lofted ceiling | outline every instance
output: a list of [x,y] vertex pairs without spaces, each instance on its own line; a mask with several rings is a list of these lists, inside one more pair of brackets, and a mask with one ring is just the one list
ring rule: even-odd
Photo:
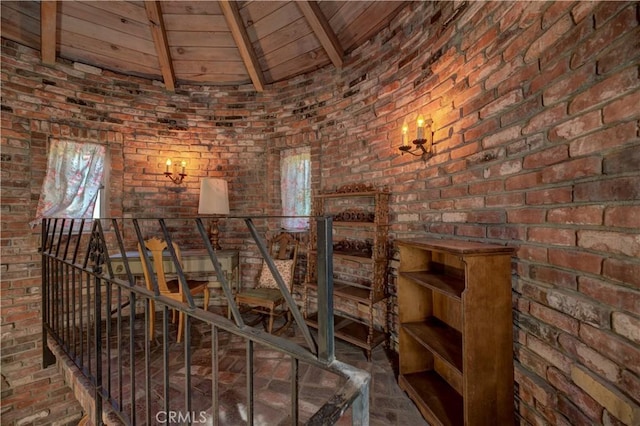
[[341,68],[346,53],[358,47],[386,27],[407,2],[400,1],[87,1],[9,1],[1,0],[1,32],[3,37],[39,50],[44,63],[53,64],[58,57],[126,74],[161,80],[170,91],[178,84],[233,85],[252,83],[257,91],[262,91],[267,84],[285,80],[329,65]]

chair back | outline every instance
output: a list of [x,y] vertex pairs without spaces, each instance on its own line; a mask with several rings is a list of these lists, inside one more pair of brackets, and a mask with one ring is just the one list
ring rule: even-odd
[[[281,233],[270,239],[268,243],[268,250],[290,293],[293,292],[294,276],[297,259],[298,246],[298,242],[291,234],[285,233]],[[278,288],[273,276],[265,263],[263,263],[263,267],[258,276],[257,288]]]
[[[166,241],[158,239],[156,236],[144,241],[145,249],[151,253],[153,271],[149,271],[146,263],[144,260],[141,244],[138,244],[138,248],[146,284],[148,290],[153,291],[153,286],[151,278],[151,273],[154,273],[156,277],[160,294],[175,294],[168,288],[167,281],[167,277],[164,268],[164,262],[163,258],[164,252],[168,247]],[[172,244],[176,253],[177,259],[180,264],[182,264],[179,246],[174,242]],[[183,292],[181,286],[178,286],[180,290],[179,293]]]
[[298,242],[290,233],[281,233],[272,238],[269,243],[269,251],[272,257],[275,259],[283,260],[290,259],[294,260],[294,264],[297,257],[298,246]]

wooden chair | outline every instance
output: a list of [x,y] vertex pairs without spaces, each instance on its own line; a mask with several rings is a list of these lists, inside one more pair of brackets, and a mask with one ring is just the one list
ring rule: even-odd
[[[184,303],[187,300],[177,277],[168,281],[164,270],[163,255],[164,251],[168,248],[167,242],[154,237],[144,242],[145,248],[152,254],[151,258],[154,272],[156,276],[158,286],[161,295],[177,300]],[[207,281],[192,280],[186,279],[191,295],[204,294],[204,310],[208,309],[210,294]],[[143,271],[147,289],[154,291],[150,273],[144,260],[141,246],[138,243],[138,249],[142,262]],[[149,335],[150,341],[154,336],[155,310],[155,304],[153,300],[150,300],[150,326]],[[184,313],[180,312],[177,338],[177,342],[181,342],[184,325]],[[181,253],[178,244],[172,243],[179,263],[182,265]],[[175,309],[172,316],[175,323]]]
[[[286,301],[265,261],[258,276],[255,288],[243,290],[235,295],[236,303],[245,307],[242,312],[252,311],[260,316],[251,326],[262,320],[264,325],[264,319],[268,316],[268,324],[265,328],[270,334],[274,332],[273,327],[275,317],[286,315],[287,319],[284,325],[275,331],[276,334],[285,330],[291,324],[291,315],[286,306]],[[297,259],[298,243],[290,234],[282,233],[271,239],[268,246],[270,254],[289,292],[292,293],[294,280],[294,273]],[[284,309],[280,309],[284,305]]]

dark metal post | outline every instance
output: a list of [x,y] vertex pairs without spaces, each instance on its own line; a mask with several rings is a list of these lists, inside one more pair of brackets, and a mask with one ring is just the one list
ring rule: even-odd
[[254,426],[254,342],[251,340],[246,340],[246,379],[247,401],[247,426]]
[[291,357],[291,415],[291,424],[296,425],[299,423],[299,405],[298,401],[299,397],[299,361],[295,357]]
[[329,363],[335,361],[334,334],[333,305],[333,265],[332,258],[333,254],[332,237],[332,218],[328,216],[317,219],[318,285],[317,301],[318,305],[318,356],[319,360]]
[[45,255],[47,238],[48,236],[47,231],[51,221],[47,219],[43,219],[42,228],[42,234],[41,238],[42,244],[41,250],[42,256],[41,260],[42,288],[41,292],[42,296],[42,320],[43,356],[43,368],[46,368],[56,363],[56,358],[52,351],[48,348],[47,339],[48,334],[47,329],[47,325],[50,324],[50,319],[49,315],[51,299],[49,289],[50,291],[49,268],[49,257]]
[[[110,239],[105,239],[101,222],[95,222],[88,242],[79,235],[75,242],[75,251],[66,243],[62,254],[54,220],[43,222],[42,250],[43,338],[54,339],[78,367],[93,388],[92,422],[102,425],[103,403],[109,403],[114,414],[127,424],[151,423],[160,420],[152,416],[151,410],[177,408],[194,415],[201,401],[193,399],[192,362],[192,334],[187,331],[184,344],[185,400],[170,403],[181,395],[173,395],[169,382],[174,373],[169,365],[169,311],[174,308],[186,315],[186,322],[201,321],[212,326],[212,378],[211,403],[214,425],[220,424],[219,380],[221,352],[219,330],[246,339],[246,357],[247,425],[254,425],[256,387],[255,376],[255,345],[265,346],[291,356],[291,424],[299,423],[299,390],[300,362],[346,377],[347,381],[312,417],[309,424],[334,424],[351,405],[353,424],[368,425],[369,375],[335,360],[333,306],[332,218],[328,217],[315,217],[319,237],[314,242],[318,257],[318,342],[308,348],[252,328],[238,325],[224,317],[180,304],[159,294],[156,281],[154,292],[136,283],[129,266],[124,244],[116,230],[116,237],[125,267],[125,272],[112,270],[108,252]],[[162,337],[155,343],[149,340],[149,304],[144,309],[144,322],[136,313],[137,300],[145,301],[154,300],[162,307]],[[210,257],[223,285],[230,290],[216,255],[206,239]],[[43,364],[55,362],[55,358],[47,348],[43,348]],[[152,357],[162,354],[162,371],[152,368]],[[254,227],[250,225],[261,252],[267,250]],[[135,350],[143,344],[137,340],[144,338],[144,364],[137,358],[141,352]],[[142,233],[134,218],[135,237],[142,242]],[[125,326],[123,311],[124,306],[129,306],[129,324]],[[143,249],[141,261],[150,266],[149,254]],[[115,337],[118,354],[113,354],[109,346]],[[281,276],[275,273],[281,292],[285,287]],[[115,332],[110,321],[113,314],[118,328]],[[145,381],[137,380],[137,370],[144,374]],[[147,394],[143,401],[137,397],[142,390]],[[265,261],[273,270],[272,259],[267,256]],[[117,371],[106,365],[114,360]],[[163,382],[151,381],[152,373]],[[85,252],[85,258],[75,258],[79,252]],[[129,299],[123,304],[123,289]],[[74,261],[66,259],[73,251]],[[290,296],[287,301],[297,309]],[[307,326],[301,318],[301,328]],[[117,223],[113,221],[114,229],[118,229]],[[117,287],[117,296],[111,293]],[[199,222],[198,231],[204,230]],[[115,387],[111,375],[118,383]]]
[[[101,272],[101,267],[98,265],[96,273],[93,277],[94,281],[94,289],[95,293],[94,300],[94,339],[96,363],[94,395],[95,407],[95,412],[94,425],[102,425],[102,337],[102,308],[101,285],[101,280],[99,276]],[[106,307],[107,312],[109,312],[110,307]]]

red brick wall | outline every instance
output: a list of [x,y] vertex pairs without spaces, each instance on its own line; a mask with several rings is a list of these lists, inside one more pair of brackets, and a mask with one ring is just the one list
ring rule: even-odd
[[[231,88],[230,92],[200,87],[183,87],[170,96],[159,86],[147,80],[125,77],[88,66],[61,62],[54,68],[39,65],[37,52],[3,39],[2,52],[2,285],[2,422],[10,425],[17,421],[37,420],[42,424],[78,420],[79,407],[53,368],[41,370],[42,339],[41,330],[39,227],[31,230],[28,224],[33,219],[46,167],[47,139],[54,137],[108,144],[111,159],[108,214],[113,217],[163,217],[194,216],[197,212],[199,178],[205,176],[222,176],[229,181],[231,211],[245,214],[270,214],[274,204],[266,195],[271,183],[265,178],[275,172],[267,166],[267,142],[274,133],[275,115],[265,107],[272,101],[267,94],[257,98],[251,88]],[[239,222],[222,224],[225,248],[245,249],[246,232],[238,232]],[[183,160],[187,162],[187,177],[183,185],[175,186],[163,174],[167,157],[178,164]],[[281,148],[294,142],[287,140],[277,144]],[[125,237],[135,235],[132,230],[125,230]],[[252,256],[250,247],[242,254]],[[242,268],[250,276],[252,268]]]
[[[76,408],[56,373],[40,369],[40,320],[38,233],[29,229],[44,172],[46,140],[51,134],[109,143],[112,151],[111,215],[127,217],[193,215],[197,208],[198,177],[219,175],[229,180],[232,213],[252,214],[273,213],[278,149],[311,144],[314,189],[330,189],[351,181],[386,186],[391,190],[392,238],[441,236],[509,244],[518,248],[513,280],[517,410],[524,424],[631,424],[640,420],[640,180],[638,3],[624,2],[470,2],[456,12],[459,2],[415,2],[402,12],[391,27],[348,56],[342,71],[329,67],[255,93],[250,86],[223,88],[179,86],[176,93],[165,93],[158,84],[60,60],[56,68],[40,66],[36,52],[2,40],[2,422],[38,416],[54,406],[50,421],[74,415]],[[402,122],[413,125],[419,112],[434,120],[434,156],[426,162],[398,151]],[[162,175],[166,158],[188,161],[185,191],[180,191]],[[223,242],[250,255],[244,234],[228,223]]]

